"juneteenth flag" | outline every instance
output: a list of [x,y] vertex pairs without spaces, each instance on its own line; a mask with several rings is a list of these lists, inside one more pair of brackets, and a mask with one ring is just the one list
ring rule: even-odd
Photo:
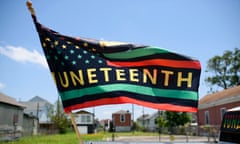
[[41,44],[45,54],[48,64],[62,101],[65,112],[70,112],[76,109],[109,104],[114,104],[131,103],[153,108],[164,110],[188,112],[196,112],[198,104],[198,91],[201,68],[199,61],[183,55],[164,49],[158,47],[132,44],[130,43],[99,41],[91,39],[66,36],[52,30],[40,24],[34,15],[32,15],[35,24],[40,38]]

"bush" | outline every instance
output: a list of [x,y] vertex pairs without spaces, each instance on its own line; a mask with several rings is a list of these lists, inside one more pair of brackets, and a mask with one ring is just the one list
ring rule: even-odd
[[52,121],[56,124],[58,131],[60,134],[65,134],[70,127],[71,125],[71,121],[68,119],[67,118],[65,114],[63,113],[61,113],[52,117]]

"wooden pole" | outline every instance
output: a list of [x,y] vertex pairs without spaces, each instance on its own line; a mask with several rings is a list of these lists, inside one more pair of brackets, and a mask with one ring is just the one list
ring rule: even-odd
[[31,14],[31,15],[35,16],[35,11],[33,7],[32,6],[32,2],[31,1],[27,1],[26,4]]
[[75,132],[76,133],[79,140],[79,144],[83,144],[83,141],[81,137],[80,133],[78,129],[74,118],[72,114],[72,112],[69,113],[71,120],[71,121],[73,125]]
[[[71,121],[74,127],[75,133],[76,133],[80,143],[78,144],[83,144],[83,139],[82,141],[81,136],[76,124],[75,120],[72,114],[72,112],[69,113],[69,114],[71,118]],[[27,5],[29,12],[30,12],[32,16],[36,17],[35,11],[32,5],[32,2],[29,0],[26,2],[26,6]]]

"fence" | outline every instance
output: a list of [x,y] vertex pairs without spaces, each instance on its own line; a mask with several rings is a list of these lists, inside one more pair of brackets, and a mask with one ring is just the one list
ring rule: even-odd
[[220,128],[220,126],[205,125],[201,126],[183,126],[167,128],[160,129],[161,133],[166,134],[170,134],[183,135],[200,136],[206,136],[213,137],[217,135],[218,135]]
[[[219,130],[219,126],[211,126],[207,125],[205,126],[185,126],[179,127],[163,128],[154,132],[158,133],[158,135],[150,136],[140,136],[134,135],[134,131],[132,136],[114,136],[119,134],[117,133],[113,133],[112,138],[108,138],[108,141],[121,142],[128,142],[128,143],[125,144],[130,144],[129,142],[133,143],[137,143],[141,144],[142,142],[145,143],[162,143],[160,142],[171,143],[171,142],[178,143],[216,143],[218,140]],[[94,144],[96,143],[91,143]]]

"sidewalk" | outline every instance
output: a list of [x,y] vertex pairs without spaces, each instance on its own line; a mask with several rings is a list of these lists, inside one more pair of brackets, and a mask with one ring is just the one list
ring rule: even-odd
[[173,136],[167,135],[161,135],[163,136],[158,137],[160,136],[124,136],[116,137],[114,140],[114,141],[119,142],[159,142],[157,143],[162,142],[181,143],[192,143],[190,142],[197,143],[207,143],[209,142],[214,143],[215,140],[212,138],[211,137],[208,141],[208,137],[192,136],[188,136],[188,137],[184,135],[171,135]]
[[188,137],[185,135],[171,135],[173,136],[167,135],[161,135],[160,137],[158,136],[122,136],[109,138],[105,141],[100,141],[86,142],[83,144],[187,144],[185,143],[192,144],[214,144],[216,143],[214,138],[212,138],[212,137],[208,139],[208,137],[204,136],[188,136]]

